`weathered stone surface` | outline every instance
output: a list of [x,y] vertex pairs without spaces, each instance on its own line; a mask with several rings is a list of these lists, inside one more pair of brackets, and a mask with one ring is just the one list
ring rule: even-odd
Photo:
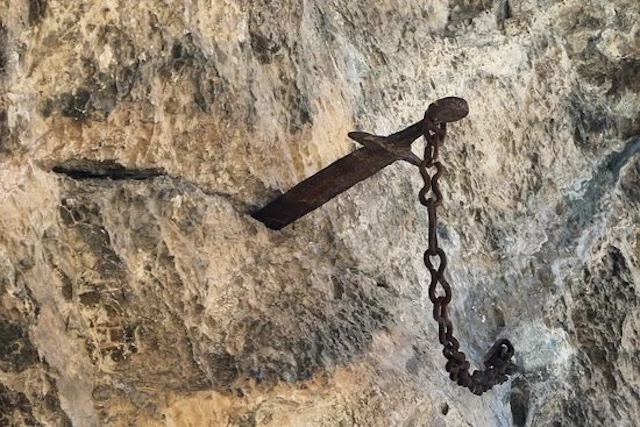
[[[6,1],[0,5],[0,425],[146,426],[459,426],[638,425],[640,418],[640,4],[637,0],[320,2],[236,1]],[[469,117],[453,125],[441,154],[449,171],[441,181],[445,195],[439,234],[450,259],[448,275],[453,286],[452,316],[463,347],[477,367],[496,337],[512,339],[520,372],[509,382],[478,398],[448,381],[431,311],[422,256],[426,241],[426,214],[416,199],[421,177],[411,165],[396,163],[288,228],[274,233],[249,216],[251,211],[354,148],[345,133],[357,129],[386,135],[418,120],[431,101],[450,94],[466,98],[472,108]]]

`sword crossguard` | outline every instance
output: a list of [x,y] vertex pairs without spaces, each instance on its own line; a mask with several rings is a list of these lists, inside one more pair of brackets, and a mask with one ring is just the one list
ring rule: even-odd
[[409,149],[411,148],[389,140],[389,137],[380,136],[362,132],[348,132],[348,137],[357,142],[370,149],[380,148],[396,158],[396,159],[405,161],[411,164],[419,167],[421,163],[421,159]]
[[468,115],[469,111],[468,103],[464,99],[457,97],[447,97],[438,100],[429,105],[422,121],[416,123],[401,131],[386,137],[385,136],[375,135],[364,132],[349,132],[348,137],[363,145],[369,149],[381,149],[392,156],[395,160],[402,160],[419,167],[423,161],[411,151],[410,147],[413,141],[425,132],[429,131],[438,132],[438,124],[453,122],[460,120]]

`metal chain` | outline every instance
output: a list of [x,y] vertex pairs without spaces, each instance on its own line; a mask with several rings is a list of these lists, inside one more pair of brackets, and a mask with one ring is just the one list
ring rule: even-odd
[[425,140],[424,156],[419,168],[425,184],[419,193],[419,202],[427,208],[428,216],[428,248],[424,254],[424,263],[430,274],[429,298],[433,304],[433,317],[438,325],[439,342],[443,347],[443,354],[447,360],[445,367],[452,381],[478,395],[507,380],[509,375],[515,373],[516,365],[510,360],[514,354],[514,346],[506,339],[499,339],[488,352],[484,362],[485,369],[470,373],[470,364],[466,359],[466,354],[459,350],[459,342],[453,335],[453,325],[449,316],[448,307],[452,297],[450,283],[443,277],[447,264],[447,258],[443,249],[439,247],[437,237],[437,208],[442,204],[443,198],[438,182],[444,171],[444,167],[438,159],[439,149],[443,145],[446,134],[446,123],[456,121],[466,116],[468,112],[468,105],[463,99],[451,97],[442,99],[430,105],[423,119],[423,133]]

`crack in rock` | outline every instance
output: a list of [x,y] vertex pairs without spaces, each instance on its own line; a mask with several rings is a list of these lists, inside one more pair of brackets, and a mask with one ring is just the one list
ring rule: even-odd
[[137,169],[127,169],[122,165],[112,160],[103,161],[82,160],[78,161],[68,161],[61,165],[55,166],[51,169],[53,172],[66,175],[71,178],[76,180],[95,179],[128,180],[144,180],[166,175],[163,169],[159,168]]

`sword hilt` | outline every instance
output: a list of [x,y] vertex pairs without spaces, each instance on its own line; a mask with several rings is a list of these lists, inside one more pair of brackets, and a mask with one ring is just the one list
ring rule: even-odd
[[421,159],[410,150],[410,142],[408,146],[399,144],[387,137],[361,132],[349,132],[348,137],[370,149],[374,147],[380,148],[399,160],[403,160],[411,164],[419,167],[421,163]]

